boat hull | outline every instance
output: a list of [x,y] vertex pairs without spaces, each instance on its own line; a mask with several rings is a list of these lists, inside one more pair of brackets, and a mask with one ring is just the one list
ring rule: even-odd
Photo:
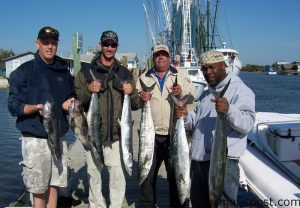
[[257,197],[261,199],[264,205],[270,207],[295,207],[295,208],[300,206],[300,187],[278,166],[268,157],[254,145],[252,146],[248,143],[247,148],[245,155],[240,158],[240,163],[245,173],[246,179],[248,186],[254,193]]
[[[268,112],[257,112],[254,127],[248,134],[248,141],[246,152],[240,159],[240,164],[244,174],[248,186],[256,196],[262,200],[263,205],[270,207],[300,207],[300,185],[299,181],[300,173],[300,150],[293,148],[294,145],[298,144],[300,140],[298,132],[300,125],[300,114],[284,114]],[[277,135],[270,134],[277,131]],[[293,146],[289,144],[293,143]]]

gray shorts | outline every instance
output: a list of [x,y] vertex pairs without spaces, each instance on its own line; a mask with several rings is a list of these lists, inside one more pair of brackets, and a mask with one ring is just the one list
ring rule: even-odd
[[51,154],[50,147],[49,149],[47,139],[43,139],[31,137],[21,137],[22,143],[22,151],[23,161],[19,164],[23,166],[23,170],[22,174],[23,176],[23,180],[27,190],[32,193],[40,194],[45,193],[48,189],[50,185],[60,187],[67,187],[68,173],[68,168],[67,145],[65,139],[61,137],[61,143],[60,143],[63,154],[61,159],[56,160]]

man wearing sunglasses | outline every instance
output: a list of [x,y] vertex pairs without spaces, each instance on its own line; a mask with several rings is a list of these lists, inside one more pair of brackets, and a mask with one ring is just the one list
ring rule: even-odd
[[[120,208],[125,195],[125,191],[126,183],[124,173],[121,162],[120,141],[120,127],[118,121],[121,117],[124,94],[130,94],[132,107],[139,102],[139,97],[135,90],[135,82],[133,76],[127,68],[121,65],[119,61],[114,58],[118,47],[118,35],[114,32],[109,30],[103,32],[101,36],[99,45],[101,50],[94,58],[90,64],[80,70],[75,79],[75,91],[79,99],[83,104],[87,112],[91,98],[91,93],[99,93],[99,102],[101,119],[100,124],[101,138],[103,150],[104,164],[95,164],[91,155],[90,150],[86,152],[87,171],[89,175],[89,208],[107,207],[101,191],[102,185],[101,173],[104,165],[107,167],[109,175],[110,208]],[[93,73],[95,75],[96,81],[92,76]]]
[[[17,116],[16,127],[22,134],[22,151],[23,161],[21,162],[23,169],[22,173],[25,186],[28,191],[33,194],[33,207],[57,207],[57,197],[58,187],[67,187],[67,145],[63,135],[68,131],[67,112],[68,108],[74,100],[75,93],[73,79],[68,69],[68,64],[61,58],[56,55],[59,38],[59,32],[53,28],[48,26],[40,29],[36,42],[37,51],[34,56],[34,59],[24,63],[21,66],[11,73],[9,81],[10,88],[8,100],[8,108],[12,116]],[[43,118],[41,114],[43,110],[45,101],[54,102],[58,119],[60,135],[58,135],[59,140],[58,144],[60,151],[59,155],[52,155],[47,133],[43,125]]]

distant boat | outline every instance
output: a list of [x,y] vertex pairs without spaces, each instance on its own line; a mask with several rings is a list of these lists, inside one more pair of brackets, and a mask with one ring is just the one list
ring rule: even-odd
[[247,184],[251,191],[270,207],[299,207],[300,199],[300,114],[285,114],[265,112],[258,112],[253,130],[248,133],[248,137],[249,141],[246,152],[240,159],[241,166],[244,171]]
[[266,73],[269,75],[277,75],[277,71],[275,67],[267,65],[265,69]]

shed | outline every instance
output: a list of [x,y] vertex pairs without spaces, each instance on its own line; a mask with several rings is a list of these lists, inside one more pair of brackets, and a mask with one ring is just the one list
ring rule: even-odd
[[13,56],[9,57],[10,58],[2,59],[5,61],[6,73],[5,77],[9,78],[11,72],[15,70],[17,68],[22,64],[28,61],[33,59],[35,53],[30,51]]
[[138,64],[138,58],[137,53],[116,53],[116,59],[118,59],[122,64],[125,60],[123,59],[127,59],[127,68],[129,69],[133,69],[139,67],[137,66]]

